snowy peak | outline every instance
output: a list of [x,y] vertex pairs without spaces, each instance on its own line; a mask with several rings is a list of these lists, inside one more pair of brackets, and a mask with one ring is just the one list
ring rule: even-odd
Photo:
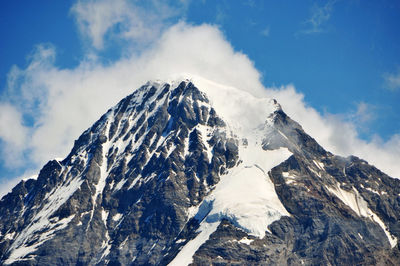
[[[247,263],[250,258],[256,264],[297,264],[300,260],[306,264],[361,264],[398,263],[400,255],[398,246],[400,210],[396,200],[400,194],[400,184],[364,161],[354,157],[342,158],[326,151],[294,121],[287,116],[275,100],[255,97],[244,91],[200,78],[149,82],[122,100],[105,114],[76,140],[70,154],[63,160],[54,160],[45,165],[36,179],[24,180],[0,201],[0,262],[6,264],[22,263],[46,265],[63,264],[122,264],[183,265],[191,263],[202,265],[217,261],[222,264]],[[355,254],[349,258],[349,250]]]

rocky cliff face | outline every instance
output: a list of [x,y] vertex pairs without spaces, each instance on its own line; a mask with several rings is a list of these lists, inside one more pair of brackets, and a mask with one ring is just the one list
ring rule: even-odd
[[[257,99],[233,88],[222,87],[211,82],[186,80],[172,83],[148,83],[127,97],[103,116],[76,141],[70,154],[62,161],[52,160],[44,166],[37,179],[22,181],[0,201],[0,262],[4,264],[27,265],[116,265],[251,264],[262,265],[365,264],[400,265],[400,259],[400,181],[386,175],[366,162],[356,157],[342,158],[326,151],[295,122],[288,117],[274,100]],[[246,114],[262,109],[261,119]]]

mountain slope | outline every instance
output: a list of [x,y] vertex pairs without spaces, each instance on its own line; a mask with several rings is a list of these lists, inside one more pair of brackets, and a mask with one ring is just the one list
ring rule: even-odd
[[38,265],[153,264],[170,265],[215,263],[241,264],[250,262],[256,264],[382,264],[395,265],[400,263],[399,245],[400,229],[400,182],[386,175],[366,162],[355,157],[343,158],[327,152],[296,123],[288,117],[274,100],[256,98],[242,91],[198,78],[176,82],[150,82],[134,92],[111,109],[79,137],[69,155],[62,161],[53,160],[44,166],[36,180],[22,181],[0,201],[0,261],[5,264]]

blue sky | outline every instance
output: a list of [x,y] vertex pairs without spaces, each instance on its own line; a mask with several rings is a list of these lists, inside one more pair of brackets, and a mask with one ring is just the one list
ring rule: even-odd
[[[390,149],[389,157],[400,155],[400,7],[400,1],[178,1],[50,1],[22,1],[2,1],[0,9],[0,90],[0,180],[6,180],[37,171],[44,162],[54,157],[63,157],[82,130],[90,126],[97,117],[130,91],[117,88],[109,99],[101,98],[95,107],[79,105],[80,110],[87,108],[87,120],[68,114],[86,93],[78,93],[98,84],[90,83],[98,76],[110,75],[108,84],[114,84],[112,73],[116,76],[126,73],[123,66],[127,66],[166,49],[175,49],[173,41],[163,46],[159,41],[176,35],[176,43],[191,42],[177,37],[198,38],[206,45],[209,41],[210,56],[219,56],[225,46],[234,51],[225,58],[247,57],[242,69],[252,69],[242,78],[251,80],[258,75],[262,86],[275,89],[279,95],[289,95],[290,88],[295,88],[292,96],[303,109],[293,110],[291,115],[307,125],[307,119],[297,114],[311,107],[323,124],[305,126],[322,143],[334,148],[339,141],[332,136],[341,132],[340,128],[349,128],[348,135],[355,139],[349,145],[365,147],[384,147],[380,152]],[[65,109],[50,104],[72,89],[76,96],[65,102]],[[330,142],[319,136],[318,128],[328,124],[335,128],[330,135]],[[241,65],[219,63],[217,71],[226,68],[230,71],[242,70]],[[132,80],[117,86],[133,87],[140,83],[131,72]],[[64,80],[71,82],[71,88],[58,89]],[[58,131],[60,120],[69,125],[64,131]],[[347,151],[338,147],[348,145],[341,142],[335,151],[346,155]],[[45,145],[62,147],[58,150],[38,148]],[[187,55],[187,60],[207,61],[207,58],[191,58]],[[80,80],[86,87],[80,87],[70,79]],[[375,152],[366,148],[360,156]],[[205,69],[198,64],[192,69]],[[208,75],[204,70],[198,70],[201,75]],[[292,101],[281,96],[284,103]],[[147,73],[139,77],[151,76]]]

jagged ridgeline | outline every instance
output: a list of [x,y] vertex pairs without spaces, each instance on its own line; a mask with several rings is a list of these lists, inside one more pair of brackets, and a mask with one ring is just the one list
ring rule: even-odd
[[188,265],[250,265],[400,265],[400,181],[390,177],[358,157],[343,158],[326,151],[294,121],[287,116],[275,100],[257,98],[241,90],[198,78],[169,82],[150,82],[133,92],[105,114],[76,140],[70,154],[63,160],[52,160],[43,167],[37,178],[22,181],[0,200],[0,265]]

